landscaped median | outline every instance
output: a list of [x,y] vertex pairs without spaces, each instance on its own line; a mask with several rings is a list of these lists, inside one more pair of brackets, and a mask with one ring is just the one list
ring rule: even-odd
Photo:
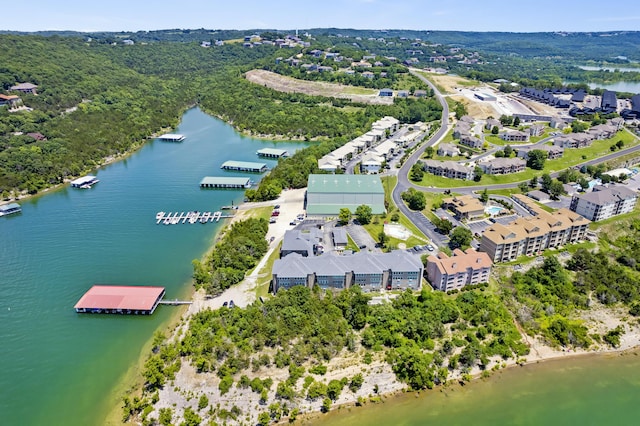
[[562,158],[546,161],[545,166],[543,170],[535,170],[528,168],[522,172],[504,175],[490,175],[484,174],[480,181],[452,179],[434,175],[426,172],[421,182],[416,182],[412,181],[414,184],[427,187],[448,188],[478,186],[487,186],[501,184],[517,183],[530,180],[533,176],[539,176],[545,173],[552,173],[560,171],[597,158],[612,154],[610,147],[620,140],[624,143],[623,150],[636,146],[640,144],[640,139],[636,137],[624,129],[611,138],[603,140],[597,140],[593,142],[591,146],[577,149],[566,149]]

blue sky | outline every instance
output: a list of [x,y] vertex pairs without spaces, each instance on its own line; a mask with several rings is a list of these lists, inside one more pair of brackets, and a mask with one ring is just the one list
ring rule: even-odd
[[47,30],[108,31],[129,31],[177,28],[236,29],[272,28],[285,29],[329,27],[367,29],[396,29],[529,32],[546,31],[587,31],[640,30],[640,8],[636,0],[616,0],[609,3],[598,0],[584,0],[578,5],[571,1],[553,0],[518,1],[472,0],[322,0],[315,1],[296,0],[111,0],[94,2],[85,0],[22,0],[13,2],[20,13],[14,15],[8,5],[4,5],[4,18],[0,24],[2,30],[30,31]]

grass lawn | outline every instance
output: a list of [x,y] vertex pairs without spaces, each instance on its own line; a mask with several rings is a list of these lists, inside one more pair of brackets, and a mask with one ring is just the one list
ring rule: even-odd
[[346,94],[359,95],[377,95],[379,90],[360,87],[350,86],[344,90],[345,95]]
[[272,271],[274,262],[279,258],[279,254],[282,243],[280,243],[272,253],[267,260],[263,267],[258,274],[257,284],[255,289],[256,297],[265,296],[269,295],[269,288],[272,276]]
[[625,130],[617,133],[613,138],[594,141],[591,146],[578,149],[566,149],[562,158],[546,161],[544,169],[539,171],[528,168],[524,172],[504,175],[483,175],[480,182],[452,179],[425,173],[422,182],[415,182],[419,185],[430,187],[449,188],[514,183],[529,181],[532,177],[563,170],[592,159],[601,157],[611,153],[610,146],[620,140],[624,142],[623,150],[640,144],[640,139]]
[[272,210],[273,212],[273,207],[271,206],[265,206],[263,207],[258,207],[247,210],[244,214],[246,219],[251,218],[263,218],[268,220],[271,216]]
[[360,251],[359,247],[358,246],[348,233],[347,232],[348,241],[347,245],[345,248],[345,250],[353,250],[351,251],[356,252]]
[[[388,239],[387,246],[393,246],[398,247],[399,244],[404,244],[408,248],[418,245],[421,245],[429,241],[429,240],[420,233],[421,238],[417,238],[415,235],[417,229],[404,215],[400,214],[401,217],[399,223],[403,225],[413,233],[414,235],[405,240],[398,239],[387,235]],[[372,222],[363,226],[375,241],[379,241],[379,235],[383,230],[385,221],[390,223],[388,216],[384,219],[375,216]],[[406,222],[403,224],[403,217]],[[408,226],[410,223],[411,227]]]

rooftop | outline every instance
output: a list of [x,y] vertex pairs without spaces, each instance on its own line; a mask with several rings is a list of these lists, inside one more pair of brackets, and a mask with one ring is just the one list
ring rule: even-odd
[[129,310],[152,310],[165,291],[164,287],[146,286],[119,286],[95,285],[83,295],[74,307],[76,309],[107,309],[112,310],[116,309]]
[[468,268],[474,270],[484,268],[490,268],[493,263],[487,253],[483,252],[476,252],[472,247],[463,252],[461,249],[455,249],[451,258],[443,252],[439,252],[438,256],[432,255],[428,257],[428,262],[435,263],[441,273],[450,275],[467,272]]
[[253,162],[237,161],[230,160],[224,162],[221,167],[222,168],[245,169],[254,169],[259,170],[267,167],[268,166],[264,163]]
[[384,194],[384,190],[380,178],[375,175],[340,175],[310,174],[308,180],[308,187],[306,191],[316,193],[369,193]]
[[207,185],[217,184],[244,185],[249,184],[250,178],[246,177],[204,177],[201,182],[201,184],[209,184]]

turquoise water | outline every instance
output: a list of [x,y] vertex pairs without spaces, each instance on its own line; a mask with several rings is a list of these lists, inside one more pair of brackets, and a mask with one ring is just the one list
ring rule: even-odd
[[439,425],[487,426],[508,425],[638,425],[640,415],[640,357],[636,355],[615,356],[591,356],[552,361],[504,370],[487,379],[477,380],[463,387],[457,384],[424,392],[418,396],[412,393],[390,398],[379,404],[369,404],[363,408],[344,408],[310,422],[318,425],[347,426],[401,425],[406,426]]
[[[177,298],[188,293],[191,274],[191,260],[200,257],[208,248],[222,222],[215,224],[155,225],[156,211],[213,211],[224,205],[242,201],[243,190],[201,190],[198,184],[203,176],[242,175],[221,170],[220,165],[226,160],[260,161],[273,166],[277,161],[257,158],[256,149],[276,146],[293,152],[305,144],[262,141],[241,137],[230,126],[195,109],[186,112],[176,132],[187,135],[183,143],[151,141],[127,159],[97,170],[98,184],[89,190],[66,188],[21,202],[23,214],[0,218],[0,332],[2,373],[0,377],[0,425],[81,425],[102,424],[107,411],[114,403],[113,389],[139,357],[144,343],[149,340],[155,329],[168,319],[175,307],[162,306],[150,317],[78,315],[72,307],[92,284],[158,285],[167,287],[167,298]],[[252,174],[253,181],[261,176]]]
[[485,212],[493,216],[499,214],[502,210],[503,212],[504,208],[499,206],[490,206],[485,208]]

